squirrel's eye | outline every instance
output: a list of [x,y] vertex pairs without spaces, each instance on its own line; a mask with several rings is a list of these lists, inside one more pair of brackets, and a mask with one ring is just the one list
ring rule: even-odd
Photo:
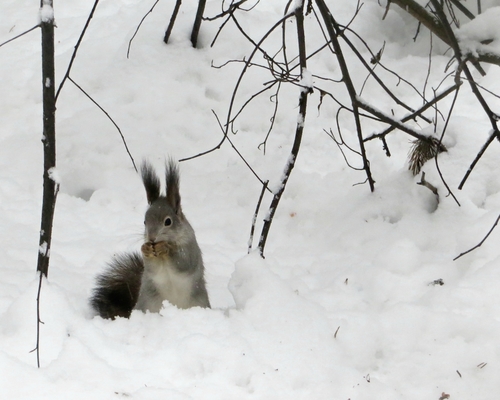
[[167,217],[164,222],[164,225],[167,226],[168,226],[172,225],[172,219],[169,217]]

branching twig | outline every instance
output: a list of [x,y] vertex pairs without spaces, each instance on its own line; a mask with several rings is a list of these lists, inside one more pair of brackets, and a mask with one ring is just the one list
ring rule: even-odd
[[[428,11],[414,0],[389,0],[393,3],[397,5],[407,12],[425,26],[433,33],[449,46],[453,46],[446,31],[446,27]],[[487,52],[482,52],[479,48],[477,60],[473,61],[474,65],[482,75],[486,74],[479,64],[479,62],[485,62],[500,65],[500,56]]]
[[458,189],[462,189],[472,170],[495,137],[500,140],[500,132],[497,123],[499,116],[493,112],[478,88],[465,60],[463,59],[461,49],[452,29],[447,20],[447,18],[438,0],[431,0],[435,12],[444,27],[450,43],[453,49],[455,57],[459,65],[459,67],[464,73],[473,93],[485,112],[492,126],[492,134],[470,167],[460,184]]
[[292,17],[294,13],[289,13],[283,17],[277,22],[273,26],[261,39],[256,45],[251,53],[249,57],[245,62],[245,64],[240,74],[236,83],[230,100],[229,107],[226,120],[226,124],[224,126],[224,133],[223,137],[217,145],[210,149],[189,157],[183,159],[183,161],[192,159],[203,156],[219,149],[228,137],[229,130],[231,129],[231,124],[234,119],[232,114],[234,106],[237,93],[246,72],[251,65],[254,57],[259,50],[261,46],[273,32],[277,28],[281,25],[283,21],[288,19]]
[[[428,109],[432,107],[447,96],[460,88],[461,82],[450,87],[435,97],[413,113],[401,119],[400,122],[403,123],[413,119],[418,115],[420,115]],[[376,138],[382,138],[392,131],[399,128],[395,126],[391,126],[380,133],[372,135],[364,139],[364,141],[368,141],[372,140]]]
[[270,119],[270,125],[268,131],[264,140],[258,147],[259,149],[262,148],[265,156],[267,141],[273,129],[279,105],[279,95],[281,86],[281,82],[278,82],[278,86],[276,90],[276,93],[271,97],[274,98],[274,108],[273,113]]
[[[444,145],[442,145],[443,140],[445,135],[458,97],[460,86],[458,86],[453,98],[452,103],[449,110],[439,141],[439,146],[444,148]],[[445,186],[448,191],[448,194],[450,194],[460,208],[461,205],[457,198],[452,191],[445,179],[440,169],[438,159],[439,153],[436,153],[435,157],[434,157],[436,169],[439,175],[442,182]],[[461,82],[458,79],[457,77],[457,82]]]
[[40,368],[40,326],[45,323],[41,319],[40,307],[41,293],[42,283],[44,276],[40,271],[39,276],[39,281],[36,301],[37,307],[36,318],[37,316],[36,333],[36,344],[34,349],[29,353],[36,352],[37,367]]
[[359,112],[359,103],[357,100],[357,94],[350,75],[349,69],[343,55],[341,47],[338,38],[340,28],[327,7],[323,0],[316,0],[316,3],[319,9],[325,24],[337,58],[342,74],[344,83],[350,96],[352,105],[354,118],[356,126],[361,155],[363,160],[363,169],[365,170],[370,189],[373,192],[375,188],[374,185],[375,182],[371,174],[371,170],[364,145],[363,139],[361,122]]
[[431,140],[429,136],[424,135],[412,128],[404,124],[398,120],[386,114],[372,106],[366,102],[362,101],[360,98],[356,98],[355,101],[358,107],[374,115],[382,121],[387,123],[396,128],[414,137],[423,141],[427,141]]
[[425,172],[422,172],[421,178],[420,182],[417,182],[418,185],[421,185],[426,187],[435,195],[438,202],[439,204],[439,198],[438,189],[433,185],[427,181],[425,179]]
[[[383,81],[370,66],[356,47],[349,38],[348,39],[341,29],[339,35],[344,40],[366,69],[379,85],[389,96],[395,103],[413,113],[416,111],[399,99],[387,86]],[[395,76],[401,81],[405,83],[415,91],[420,97],[425,98],[410,82],[388,68],[382,63],[379,60],[376,64],[381,66],[381,68]],[[364,45],[367,50],[371,53],[372,59],[376,57],[364,40],[355,32],[351,31]],[[424,116],[418,115],[427,122],[432,122]]]
[[[338,116],[337,119],[337,127],[340,139],[337,139],[331,129],[329,131],[325,130],[323,131],[332,139],[339,149],[342,155],[347,166],[352,169],[358,171],[363,170],[363,168],[355,167],[349,162],[348,158],[343,149],[344,146],[350,151],[358,156],[362,156],[360,152],[355,150],[351,147],[345,143],[340,130],[338,122]],[[342,109],[340,108],[337,113],[337,116]]]
[[[221,13],[220,13],[213,17],[204,17],[203,19],[206,21],[214,21],[227,15],[230,14],[234,13],[235,10],[240,9],[240,6],[246,2],[248,0],[242,0],[235,2],[231,3],[229,7],[225,10],[222,10]],[[224,6],[224,2],[222,2],[222,7]]]
[[[299,115],[296,127],[295,136],[290,155],[286,164],[278,189],[273,197],[267,214],[265,218],[258,246],[261,257],[264,257],[264,250],[265,246],[273,219],[291,173],[293,169],[299,152],[304,126],[307,108],[307,102],[308,96],[312,88],[310,87],[301,89],[299,100]],[[304,22],[304,2],[300,1],[296,3],[296,7],[293,11],[296,20],[299,58],[301,69],[301,76],[303,80],[307,71],[307,61]]]
[[66,72],[64,75],[62,80],[58,88],[57,92],[55,96],[55,100],[57,103],[57,100],[66,80],[68,79],[79,48],[92,18],[100,0],[95,0],[94,4],[83,29],[77,42],[74,48],[74,51],[71,57],[71,59]]

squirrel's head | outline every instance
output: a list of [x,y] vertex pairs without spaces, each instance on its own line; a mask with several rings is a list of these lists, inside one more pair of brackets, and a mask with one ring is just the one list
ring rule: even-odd
[[145,237],[147,241],[154,243],[162,241],[177,243],[182,242],[189,224],[182,213],[181,204],[181,199],[179,191],[179,171],[177,165],[174,161],[170,160],[166,164],[166,196],[160,195],[160,180],[153,168],[147,161],[144,161],[141,167],[141,172],[142,178],[146,191],[149,207],[145,216]]

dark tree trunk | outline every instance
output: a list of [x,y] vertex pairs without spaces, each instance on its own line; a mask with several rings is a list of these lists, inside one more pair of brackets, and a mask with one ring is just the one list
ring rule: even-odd
[[206,3],[206,0],[199,0],[198,7],[192,32],[191,38],[191,42],[193,47],[196,48],[197,46],[198,37],[204,12]]
[[41,23],[42,49],[42,75],[43,97],[43,134],[42,139],[44,154],[43,191],[43,196],[39,248],[37,270],[41,272],[44,276],[48,276],[50,249],[54,211],[57,189],[57,185],[52,174],[56,159],[55,126],[55,73],[54,50],[54,31],[53,4],[52,0],[41,0]]
[[182,1],[183,0],[177,0],[174,9],[168,26],[164,36],[164,43],[168,44],[169,39],[178,14]]

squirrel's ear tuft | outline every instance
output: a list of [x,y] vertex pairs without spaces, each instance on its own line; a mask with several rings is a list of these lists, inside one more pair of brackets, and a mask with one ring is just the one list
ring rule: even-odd
[[179,188],[179,171],[177,163],[171,159],[169,159],[166,164],[166,197],[169,204],[177,215],[179,215],[182,213],[181,208],[181,200]]
[[141,174],[144,186],[146,191],[148,204],[152,205],[151,204],[159,198],[160,194],[160,180],[151,164],[145,160],[144,160],[141,166]]

